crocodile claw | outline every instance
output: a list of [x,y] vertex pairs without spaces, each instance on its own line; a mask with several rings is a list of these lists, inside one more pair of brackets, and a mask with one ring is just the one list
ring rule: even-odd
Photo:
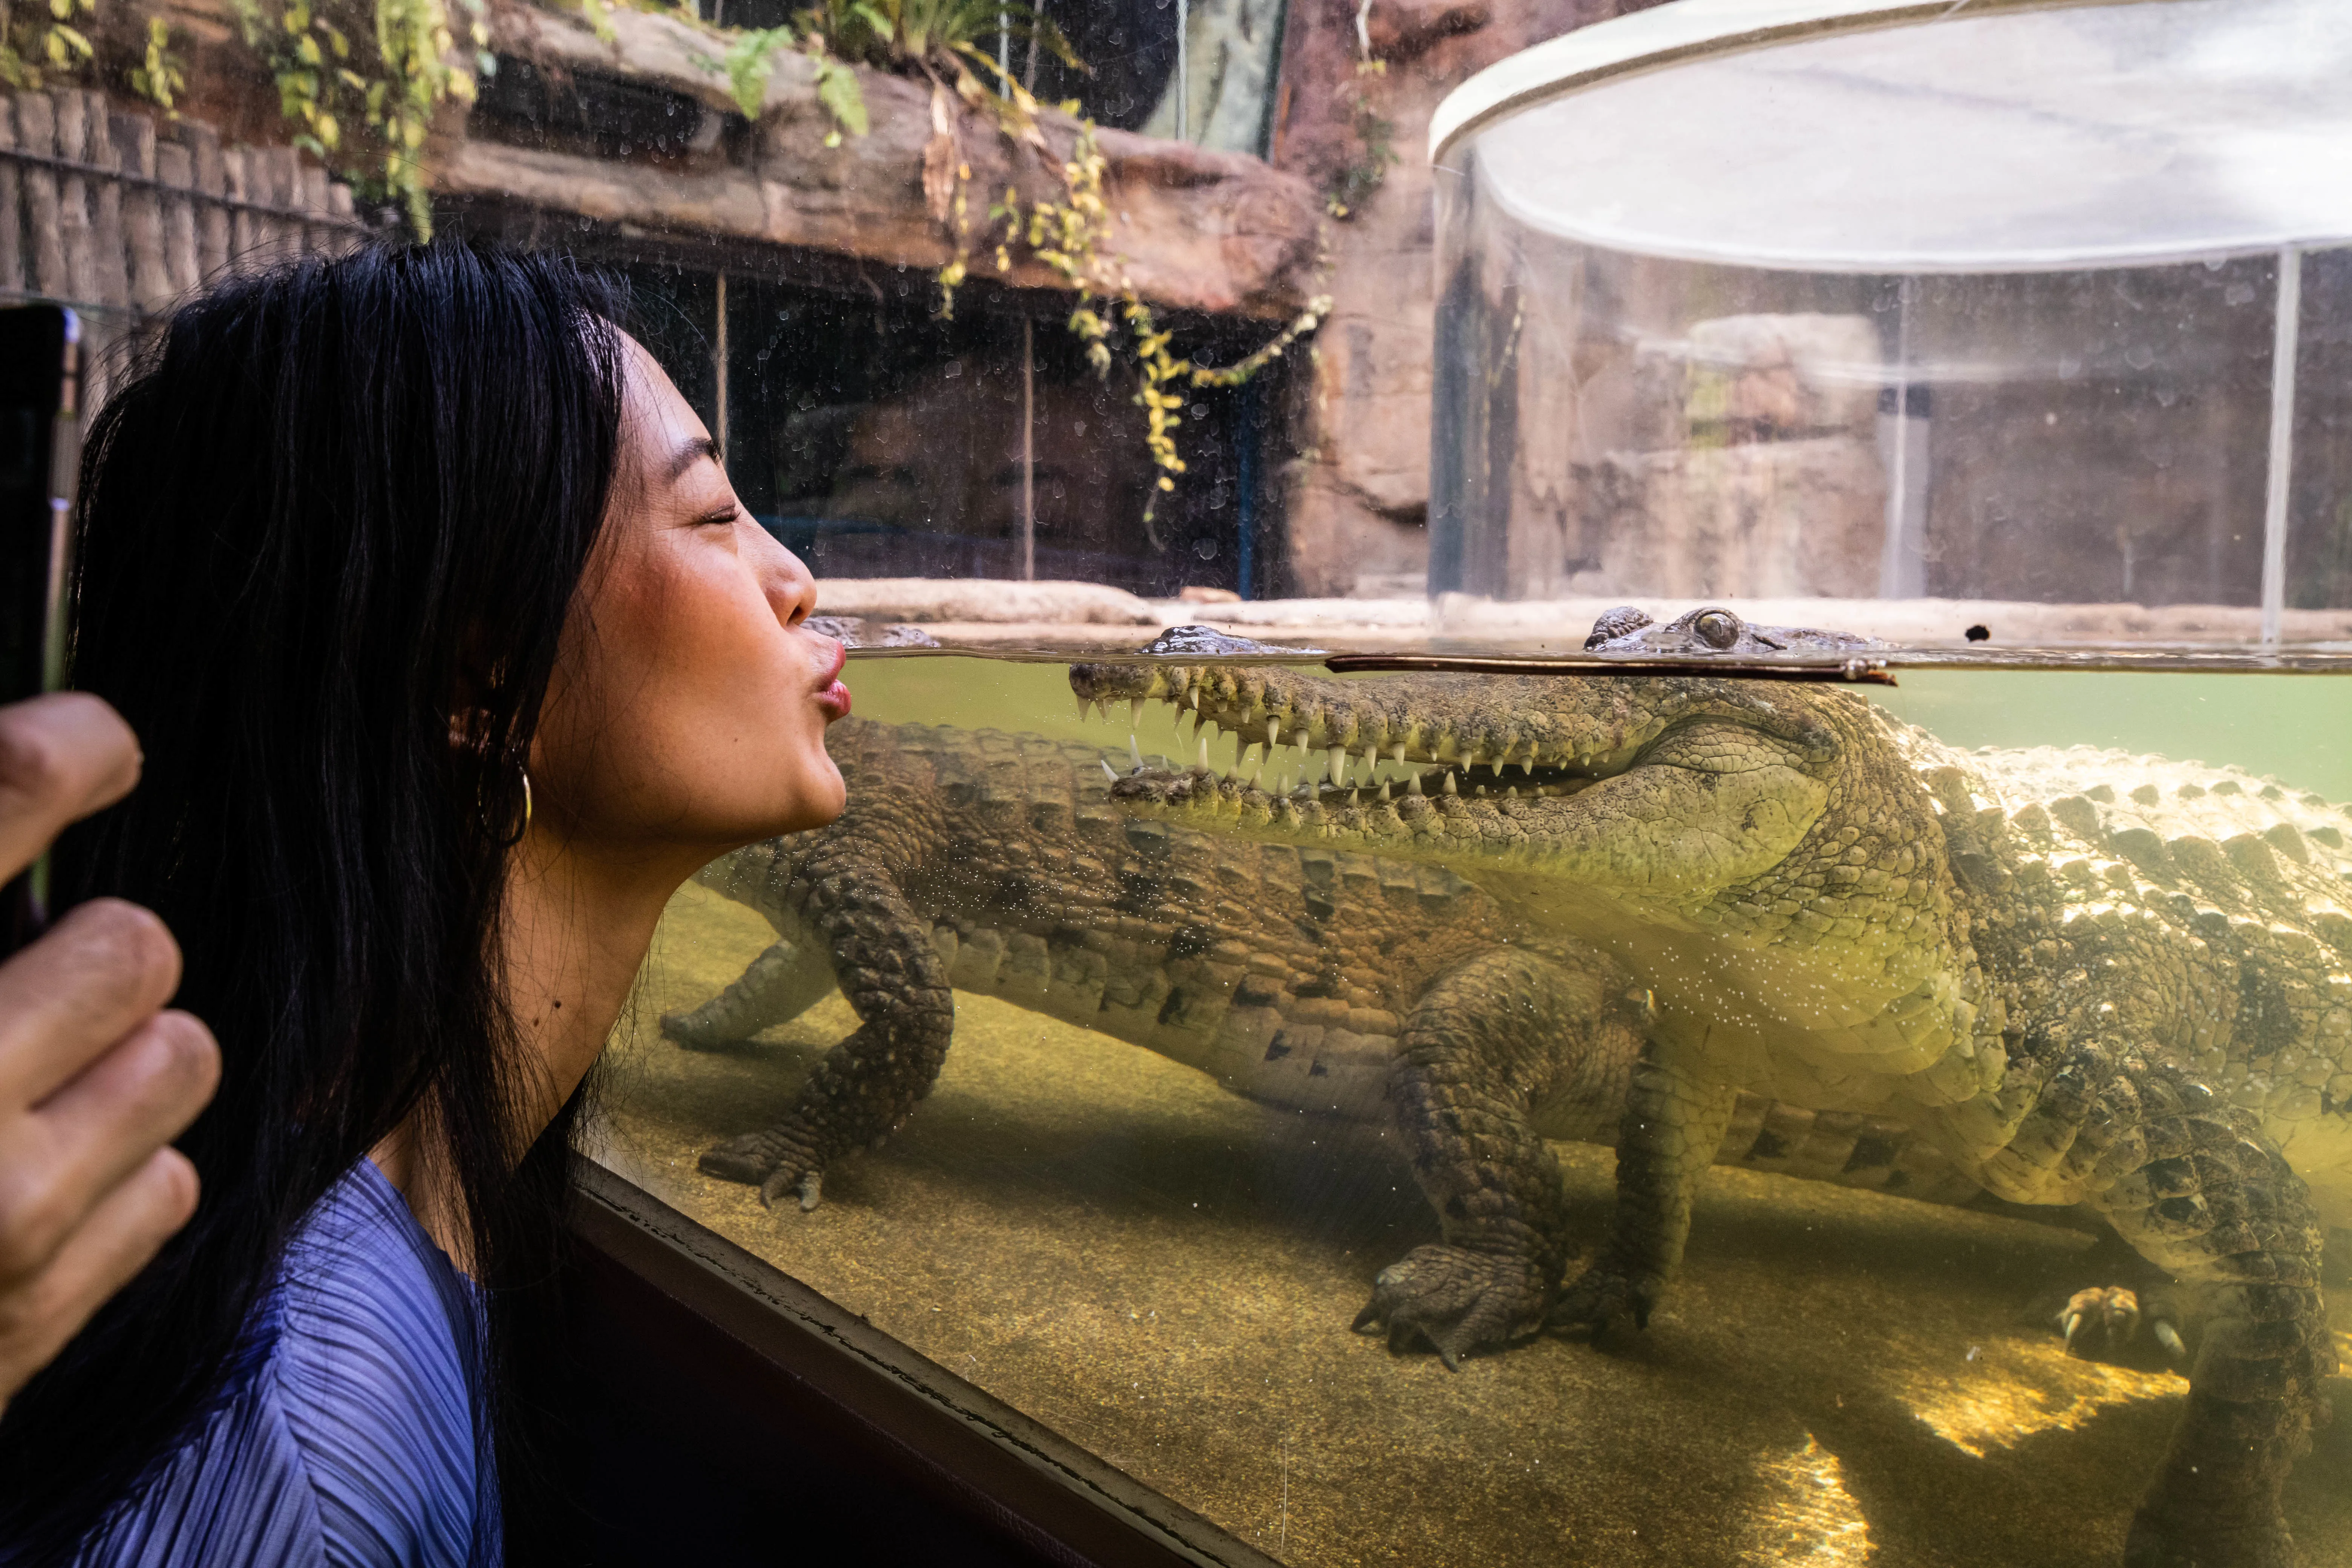
[[1554,1330],[1580,1331],[1596,1340],[1617,1321],[1630,1315],[1636,1329],[1645,1329],[1654,1300],[1654,1289],[1605,1266],[1587,1269],[1566,1290],[1546,1318],[1546,1326]]
[[818,1206],[821,1200],[823,1176],[820,1171],[795,1172],[792,1166],[786,1164],[769,1173],[761,1184],[761,1197],[763,1206],[771,1206],[788,1192],[796,1192],[800,1208],[805,1213]]
[[803,1210],[814,1209],[820,1201],[823,1174],[801,1146],[782,1130],[772,1128],[730,1139],[710,1148],[698,1160],[698,1169],[707,1175],[759,1185],[762,1205],[771,1205],[786,1192],[797,1192]]
[[1385,1331],[1391,1352],[1407,1352],[1416,1341],[1426,1341],[1450,1370],[1460,1371],[1465,1355],[1532,1333],[1539,1324],[1546,1289],[1525,1258],[1483,1253],[1446,1245],[1423,1245],[1378,1274],[1371,1297],[1350,1325],[1358,1332]]
[[2187,1348],[2174,1320],[2171,1305],[2159,1295],[2144,1303],[2137,1292],[2126,1287],[2089,1288],[2074,1293],[2056,1316],[2068,1352],[2088,1357],[2100,1351],[2112,1354],[2131,1344],[2145,1320],[2152,1339],[2171,1357],[2178,1361],[2187,1357]]

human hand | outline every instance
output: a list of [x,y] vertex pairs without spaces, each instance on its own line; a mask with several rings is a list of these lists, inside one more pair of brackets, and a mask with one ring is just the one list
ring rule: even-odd
[[[71,910],[38,941],[0,965],[0,1408],[193,1214],[198,1191],[194,1167],[169,1143],[209,1100],[220,1071],[217,1047],[205,1026],[186,1013],[162,1009],[180,981],[180,952],[154,914],[120,900],[94,900]],[[0,880],[29,865],[66,825],[121,799],[137,781],[141,759],[132,731],[102,700],[64,692],[0,709]]]

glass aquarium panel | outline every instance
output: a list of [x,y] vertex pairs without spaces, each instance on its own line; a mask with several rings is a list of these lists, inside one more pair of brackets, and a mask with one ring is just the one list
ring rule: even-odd
[[1969,9],[1885,18],[1868,4],[1747,9],[1696,2],[1602,23],[1490,68],[1440,110],[1430,591],[1465,594],[1452,629],[1470,641],[1503,622],[1477,600],[1871,600],[1870,629],[1898,644],[1958,643],[1971,624],[2005,647],[2136,642],[2275,647],[2345,640],[2344,473],[2352,459],[2341,316],[2352,213],[2335,171],[2352,153],[2352,123],[2331,85],[2352,53],[2352,13],[2312,0],[2189,0]]
[[1266,1555],[1288,1563],[2106,1563],[2131,1535],[2208,1562],[2290,1531],[2304,1565],[2352,1564],[2352,1419],[2326,1425],[2352,1313],[2323,1287],[2352,1256],[2351,680],[2318,675],[1900,668],[1895,685],[1661,674],[1335,673],[1300,658],[1117,659],[1089,666],[927,655],[858,657],[848,672],[859,714],[832,731],[852,805],[839,826],[730,855],[674,900],[606,1067],[595,1140],[611,1168]]
[[[725,447],[730,476],[748,510],[823,578],[1028,579],[1106,584],[1141,595],[1172,596],[1187,586],[1263,596],[1281,567],[1281,508],[1272,472],[1283,437],[1274,415],[1280,370],[1237,387],[1190,389],[1173,436],[1185,466],[1181,483],[1161,491],[1131,378],[1097,374],[1057,318],[1044,322],[968,298],[955,316],[941,318],[929,281],[850,299],[824,288],[641,261],[625,267],[636,330]],[[1178,336],[1179,348],[1211,363],[1240,356],[1240,332],[1193,322]]]

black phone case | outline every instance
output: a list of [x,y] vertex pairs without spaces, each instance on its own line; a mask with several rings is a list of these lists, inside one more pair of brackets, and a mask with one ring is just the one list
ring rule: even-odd
[[[37,305],[0,310],[0,703],[17,701],[58,687],[65,642],[61,611],[68,520],[79,461],[79,324],[71,310],[57,306]],[[47,856],[9,881],[0,899],[0,955],[14,952],[40,934],[48,921]]]

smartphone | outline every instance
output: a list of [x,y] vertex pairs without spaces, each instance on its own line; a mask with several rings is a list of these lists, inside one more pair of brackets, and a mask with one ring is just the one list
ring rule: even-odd
[[[63,612],[68,519],[79,465],[79,323],[71,310],[48,304],[0,309],[0,703],[15,702],[58,688],[61,680],[66,643]],[[46,854],[8,883],[0,897],[0,957],[16,951],[42,933],[48,921],[48,862]]]

